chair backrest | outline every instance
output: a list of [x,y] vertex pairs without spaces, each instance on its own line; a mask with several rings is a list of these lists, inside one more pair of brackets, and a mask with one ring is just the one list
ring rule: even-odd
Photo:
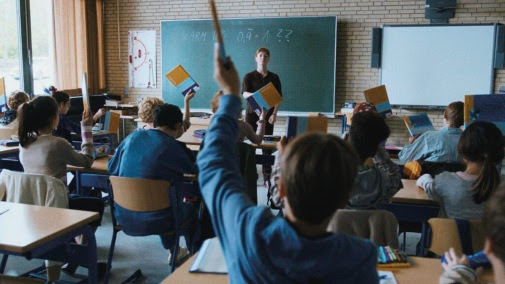
[[68,208],[68,192],[63,182],[56,178],[44,175],[34,174],[28,174],[4,169],[0,174],[0,197],[5,193],[7,202],[19,203],[43,206],[51,207]]
[[103,128],[102,130],[114,133],[117,133],[119,129],[120,121],[120,113],[114,112],[116,111],[110,111],[110,110],[106,112],[106,113],[103,120]]
[[110,181],[112,186],[112,190],[114,202],[124,208],[132,211],[145,212],[155,211],[165,209],[171,207],[170,190],[170,182],[162,180],[145,179],[110,176]]
[[465,170],[465,165],[462,163],[453,163],[437,162],[423,161],[419,161],[420,164],[422,169],[421,174],[422,175],[427,173],[433,176],[437,175],[445,171],[454,172],[461,171]]
[[395,216],[391,212],[384,210],[360,210],[338,209],[330,221],[327,230],[336,233],[344,233],[372,240],[377,245],[389,246],[393,248],[399,248],[398,235],[398,222]]
[[466,253],[474,253],[482,250],[484,246],[485,234],[483,225],[480,220],[472,220],[466,221],[469,223],[470,235],[469,237],[466,232],[460,232],[457,223],[455,219],[433,218],[428,220],[428,223],[431,231],[430,236],[430,243],[428,246],[429,250],[438,255],[442,255],[452,247],[453,247],[458,255],[462,254],[464,250],[460,236],[461,234],[465,234],[465,238],[471,240],[471,252]]

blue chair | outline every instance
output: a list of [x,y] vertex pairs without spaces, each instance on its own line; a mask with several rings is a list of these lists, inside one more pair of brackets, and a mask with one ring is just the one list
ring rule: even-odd
[[[117,233],[121,231],[130,236],[161,235],[163,248],[172,250],[171,263],[171,273],[175,269],[180,237],[184,236],[191,253],[196,249],[192,247],[194,243],[194,236],[197,230],[198,218],[194,207],[192,212],[183,209],[192,208],[192,204],[183,204],[182,196],[187,196],[187,192],[171,187],[168,181],[110,176],[109,199],[113,225],[113,232],[104,283],[108,283]],[[143,275],[139,269],[125,281],[130,281]],[[167,238],[174,238],[173,247],[169,247]]]

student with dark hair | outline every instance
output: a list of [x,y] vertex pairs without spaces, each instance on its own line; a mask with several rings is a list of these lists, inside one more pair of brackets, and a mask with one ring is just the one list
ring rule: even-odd
[[[19,159],[26,173],[47,175],[60,179],[67,185],[67,165],[71,165],[83,167],[90,167],[94,160],[93,155],[94,149],[91,129],[92,125],[92,118],[91,114],[84,111],[82,117],[81,127],[82,133],[82,149],[80,153],[75,151],[68,141],[60,137],[53,136],[52,131],[57,128],[59,122],[58,113],[58,106],[56,102],[52,97],[46,96],[40,96],[29,102],[24,104],[20,107],[18,137],[19,135],[20,147]],[[102,216],[103,214],[104,205],[101,199],[92,197],[83,197],[73,194],[69,195],[69,208],[73,209],[97,212]],[[70,264],[65,271],[71,273],[75,272],[77,265]],[[105,266],[101,262],[99,274],[103,274]],[[94,228],[100,225],[101,217],[99,221],[91,223]]]
[[358,168],[358,173],[349,202],[348,207],[355,209],[375,209],[390,201],[388,200],[402,187],[400,173],[396,164],[390,160],[387,154],[377,155],[379,148],[379,144],[383,143],[389,136],[390,130],[381,116],[375,112],[371,111],[357,112],[353,116],[349,134],[349,141],[354,147],[359,155],[360,165]]
[[495,125],[489,122],[477,121],[469,125],[462,134],[457,147],[458,151],[467,167],[464,172],[444,172],[438,175],[433,179],[428,173],[418,178],[417,185],[424,188],[429,198],[439,202],[441,205],[441,216],[450,218],[469,219],[483,218],[485,204],[500,182],[500,174],[498,170],[504,157],[504,147],[501,132]]
[[198,156],[199,180],[202,194],[210,214],[215,231],[220,241],[228,268],[228,273],[231,283],[379,283],[376,268],[377,259],[375,246],[369,241],[342,234],[338,235],[329,233],[325,230],[336,209],[344,207],[346,203],[355,178],[358,161],[354,150],[346,143],[336,136],[317,133],[302,135],[289,143],[283,154],[279,186],[280,194],[284,200],[285,218],[275,218],[269,209],[263,206],[255,206],[245,191],[234,148],[238,130],[238,118],[241,108],[239,77],[232,61],[228,58],[229,68],[225,67],[223,62],[219,57],[219,46],[216,45],[214,57],[215,61],[214,77],[224,94],[219,101],[219,107],[212,120],[205,139],[205,144]]
[[[73,132],[77,134],[81,134],[81,128],[79,124],[72,121],[66,116],[70,108],[70,96],[66,92],[53,90],[55,91],[51,91],[52,96],[56,101],[58,105],[59,119],[59,123],[57,129],[53,130],[53,135],[61,137],[72,143],[72,138],[71,133]],[[93,117],[93,122],[98,121],[105,113],[105,109],[101,108]]]
[[459,128],[463,125],[464,103],[462,102],[454,102],[449,104],[444,112],[444,127],[437,131],[428,131],[422,134],[418,137],[409,138],[409,144],[405,145],[398,155],[399,159],[404,163],[416,160],[419,161],[440,162],[447,163],[458,163],[463,162],[457,151],[457,146],[462,130]]
[[[484,247],[484,253],[492,264],[494,275],[494,283],[499,284],[505,284],[505,194],[505,183],[502,183],[496,190],[496,191],[489,199],[485,212],[483,220],[486,235]],[[445,284],[453,283],[468,284],[476,284],[478,279],[476,271],[469,267],[469,263],[466,256],[458,257],[452,248],[450,251],[445,253],[447,263],[443,265],[445,271],[440,278],[440,283]]]
[[[156,107],[154,114],[153,129],[136,131],[127,136],[118,147],[115,153],[108,163],[108,170],[110,175],[133,178],[156,179],[169,181],[172,186],[176,186],[183,181],[183,173],[196,173],[195,157],[185,144],[177,140],[185,131],[183,124],[183,115],[179,107],[166,103]],[[132,216],[124,212],[119,212],[118,216],[119,220],[128,216],[130,222],[137,220],[146,226],[150,226],[150,221],[156,221],[158,227],[160,218],[166,220],[167,226],[174,225],[172,209],[161,212],[146,212]],[[183,207],[178,210],[185,216],[196,214],[193,205],[181,202]],[[164,247],[172,250],[174,241],[173,236],[160,236]],[[178,262],[185,258],[188,254],[187,248],[179,249]]]
[[[153,97],[146,97],[140,102],[138,106],[139,110],[138,111],[138,115],[141,120],[145,124],[141,129],[147,130],[153,128],[154,120],[154,114],[156,107],[164,104],[163,100]],[[190,100],[194,98],[196,94],[194,91],[190,91],[185,95],[184,100],[183,125],[186,131],[191,126],[190,117]]]

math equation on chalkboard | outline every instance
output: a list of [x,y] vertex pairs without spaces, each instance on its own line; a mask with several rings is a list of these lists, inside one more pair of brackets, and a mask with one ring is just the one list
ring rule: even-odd
[[[253,28],[247,28],[242,30],[229,32],[225,29],[222,30],[222,35],[225,41],[233,41],[237,43],[245,43],[254,42],[271,43],[275,42],[282,43],[289,43],[293,37],[293,30],[280,28],[264,30],[256,30]],[[191,31],[184,31],[182,34],[183,41],[194,42],[205,42],[211,40],[216,42],[216,36],[215,32],[190,30]]]

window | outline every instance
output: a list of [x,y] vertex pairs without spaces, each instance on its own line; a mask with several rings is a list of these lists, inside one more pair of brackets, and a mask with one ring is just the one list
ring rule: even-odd
[[2,0],[0,3],[0,11],[2,11],[2,15],[0,18],[0,43],[0,77],[5,77],[5,83],[6,93],[8,94],[13,91],[21,88],[20,79],[21,72],[19,66],[19,45],[17,23],[17,7],[16,0]]
[[31,13],[31,31],[32,53],[32,57],[33,87],[34,85],[33,93],[37,95],[44,93],[44,89],[54,84],[54,70],[52,24],[52,0],[30,0],[30,10],[35,12]]

